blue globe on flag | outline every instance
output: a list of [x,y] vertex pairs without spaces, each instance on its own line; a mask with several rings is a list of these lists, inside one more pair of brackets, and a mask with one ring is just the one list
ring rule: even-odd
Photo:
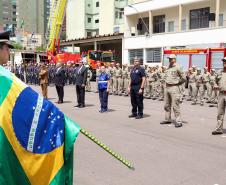
[[64,142],[65,132],[64,127],[65,129],[64,122],[65,124],[64,118],[64,114],[50,102],[37,93],[33,91],[30,87],[26,87],[22,92],[17,99],[12,114],[13,129],[18,140],[22,147],[26,150],[33,153],[40,154],[48,153],[61,146]]

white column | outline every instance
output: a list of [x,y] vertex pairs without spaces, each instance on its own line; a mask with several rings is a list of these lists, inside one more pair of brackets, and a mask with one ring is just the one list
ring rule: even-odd
[[216,22],[215,26],[218,27],[219,27],[219,21],[220,7],[220,0],[216,0],[216,17],[215,22]]
[[97,41],[94,41],[94,50],[97,50]]
[[73,53],[75,53],[74,46],[74,44],[72,44],[72,49]]
[[153,12],[149,11],[149,34],[152,35],[153,33],[153,20],[152,13]]
[[146,61],[147,56],[146,52],[146,48],[143,48],[143,65],[146,65],[147,63],[147,59]]
[[179,5],[179,10],[178,23],[178,31],[181,32],[182,28],[182,13],[183,9],[182,5]]

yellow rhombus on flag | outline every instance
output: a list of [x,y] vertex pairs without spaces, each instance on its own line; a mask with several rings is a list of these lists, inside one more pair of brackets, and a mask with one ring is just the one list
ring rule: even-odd
[[61,112],[57,107],[27,86],[11,73],[1,66],[0,67],[0,185],[73,185],[73,145],[80,131],[80,127]]

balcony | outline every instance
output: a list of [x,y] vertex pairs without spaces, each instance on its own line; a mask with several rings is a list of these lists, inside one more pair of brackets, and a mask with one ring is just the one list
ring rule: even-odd
[[225,35],[226,31],[226,27],[222,27],[218,28],[206,28],[195,30],[191,30],[183,32],[162,33],[154,34],[147,36],[142,35],[134,37],[128,37],[123,40],[125,40],[124,44],[125,48],[129,49],[146,48],[164,47],[181,46],[193,45],[202,44],[211,44],[222,43],[226,43],[226,39]]

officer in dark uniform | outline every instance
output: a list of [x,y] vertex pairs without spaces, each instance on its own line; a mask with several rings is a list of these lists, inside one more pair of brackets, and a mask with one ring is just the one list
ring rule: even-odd
[[144,109],[143,102],[143,97],[145,81],[146,77],[145,76],[145,70],[140,65],[140,60],[137,58],[135,58],[134,61],[134,66],[130,74],[130,81],[129,85],[128,90],[130,93],[132,108],[132,114],[128,117],[131,118],[139,119],[143,118],[143,107]]

